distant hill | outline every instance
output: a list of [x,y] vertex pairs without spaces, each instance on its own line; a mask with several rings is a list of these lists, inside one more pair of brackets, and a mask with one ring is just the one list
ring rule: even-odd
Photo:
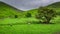
[[[27,11],[23,11],[16,8],[12,6],[10,6],[10,5],[0,1],[0,18],[8,18],[6,17],[14,18],[16,14],[20,19],[20,17],[24,17],[27,13],[31,13],[32,16],[35,16],[37,13],[38,9],[36,8],[37,9],[32,9]],[[53,3],[47,6],[43,6],[46,7],[53,9],[59,13],[60,13],[60,2],[57,2]]]
[[49,6],[55,8],[60,8],[60,2],[56,2],[54,3],[53,3],[47,6]]
[[22,16],[23,11],[22,10],[18,10],[18,9],[5,3],[0,1],[0,18],[5,18],[10,17],[14,17],[15,15]]
[[[60,12],[60,2],[57,2],[50,4],[46,6],[43,7],[47,7],[53,9],[58,12]],[[33,9],[28,11],[33,12],[39,11],[37,9]]]
[[60,13],[60,2],[56,2],[54,3],[53,3],[47,6],[49,8],[51,8]]

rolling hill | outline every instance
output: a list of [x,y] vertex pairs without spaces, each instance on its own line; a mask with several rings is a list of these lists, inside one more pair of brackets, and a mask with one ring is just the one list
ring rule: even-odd
[[[35,16],[37,13],[38,9],[32,9],[27,11],[23,11],[16,8],[12,6],[10,6],[10,5],[0,1],[0,18],[8,18],[6,17],[14,18],[16,14],[17,15],[19,16],[17,17],[24,17],[27,13],[31,13],[32,16]],[[50,4],[46,6],[43,7],[47,7],[53,9],[59,13],[60,13],[60,2],[57,2]]]
[[22,13],[23,15],[23,11],[22,10],[18,10],[18,9],[12,6],[10,6],[10,5],[0,1],[0,18],[8,18],[6,17],[12,18],[16,15],[20,16],[19,17],[23,16]]
[[60,2],[57,2],[53,3],[47,6],[50,7],[48,6],[55,8],[60,8]]
[[60,12],[60,2],[57,2],[53,3],[47,6],[48,7],[53,9],[58,12]]
[[[53,9],[60,14],[60,2],[56,2],[43,7],[48,7],[49,9]],[[31,10],[28,10],[29,12],[34,12],[34,13],[38,11],[38,9],[31,9]],[[33,14],[33,13],[32,14]]]

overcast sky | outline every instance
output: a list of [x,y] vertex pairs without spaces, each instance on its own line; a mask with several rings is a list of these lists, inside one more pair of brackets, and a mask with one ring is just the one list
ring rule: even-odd
[[0,0],[1,1],[2,1],[11,5],[19,9],[23,10],[27,10],[35,8],[38,8],[39,6],[43,6],[56,2],[60,2],[60,0]]

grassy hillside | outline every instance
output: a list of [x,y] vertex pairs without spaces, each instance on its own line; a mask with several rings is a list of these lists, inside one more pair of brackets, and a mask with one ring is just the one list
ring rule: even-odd
[[22,10],[19,10],[5,3],[0,1],[0,18],[2,18],[13,17],[16,15],[20,16],[18,17],[24,16],[21,14],[23,14]]
[[60,2],[55,2],[57,3],[53,3],[47,6],[47,7],[52,8],[58,12],[60,12]]
[[[46,6],[43,7],[49,7],[47,8],[53,9],[60,12],[60,2],[57,2],[50,4]],[[36,12],[34,11],[38,11],[36,9],[32,9],[32,10],[28,10],[32,12],[32,11]]]
[[34,17],[37,13],[38,9],[34,9],[27,11],[27,13],[32,13],[30,14]]
[[57,3],[53,3],[49,5],[48,6],[48,7],[59,8],[60,8],[60,2],[55,2]]
[[[17,9],[16,8],[9,5],[5,3],[0,1],[0,18],[1,18],[5,17],[3,18],[8,17],[15,17],[13,16],[18,15],[18,17],[24,17],[27,13],[31,13],[32,16],[35,16],[37,13],[38,9],[34,9],[26,11],[24,11]],[[60,13],[60,2],[55,2],[57,3],[53,3],[47,6],[44,6],[52,9],[53,9],[59,13]]]

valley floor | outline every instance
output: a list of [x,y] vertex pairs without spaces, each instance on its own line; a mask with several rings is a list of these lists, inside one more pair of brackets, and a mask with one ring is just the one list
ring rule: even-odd
[[[37,19],[33,18],[21,18],[13,19],[15,18],[11,19],[8,18],[4,19],[0,19],[0,34],[60,34],[60,17],[59,16],[57,17],[53,20],[51,21],[57,24],[26,24],[33,21],[35,23],[34,21],[37,21]],[[22,23],[22,24],[21,25],[21,23]]]
[[4,25],[0,26],[0,34],[51,34],[60,33],[60,24],[27,24],[23,25],[11,25],[13,26],[9,25]]

